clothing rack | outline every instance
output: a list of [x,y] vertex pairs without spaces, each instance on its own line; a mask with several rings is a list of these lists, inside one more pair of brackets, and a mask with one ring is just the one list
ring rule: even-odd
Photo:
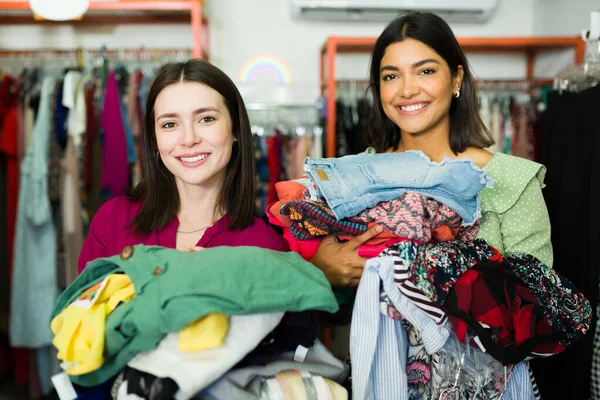
[[536,88],[547,86],[552,86],[554,80],[550,79],[526,79],[522,80],[477,80],[477,87],[479,90],[510,91],[519,91],[526,92]]
[[[525,76],[527,80],[534,80],[535,55],[540,51],[551,49],[564,49],[575,48],[575,54],[574,58],[576,63],[583,62],[585,55],[585,42],[578,36],[576,37],[526,37],[478,38],[474,37],[464,38],[458,38],[459,43],[465,52],[476,53],[514,53],[525,54],[527,60]],[[328,116],[326,130],[327,140],[326,153],[327,157],[335,157],[336,141],[336,95],[337,81],[335,73],[336,61],[336,55],[342,54],[371,53],[377,38],[371,37],[341,37],[333,36],[328,38],[321,48],[320,65],[321,95],[327,94],[327,112]]]
[[70,50],[48,49],[26,50],[0,50],[0,58],[6,67],[6,72],[14,72],[11,67],[18,69],[37,67],[70,67],[75,65],[80,68],[94,67],[106,60],[110,63],[114,63],[130,65],[135,64],[146,67],[150,64],[161,64],[168,60],[176,60],[181,61],[191,58],[192,52],[188,49],[146,49],[142,47],[138,49],[85,49],[81,48]]
[[245,105],[250,117],[253,133],[260,135],[258,136],[268,135],[268,131],[267,127],[282,130],[289,134],[300,136],[308,135],[312,134],[321,136],[322,129],[318,124],[318,104],[270,103],[249,103]]
[[13,1],[0,1],[0,25],[48,24],[53,25],[63,24],[74,25],[108,25],[138,23],[190,23],[192,28],[192,57],[209,59],[209,21],[203,13],[202,2],[196,0],[148,1],[134,0],[90,1],[89,9],[80,20],[64,21],[56,21],[40,20],[34,16],[28,1],[17,0]]

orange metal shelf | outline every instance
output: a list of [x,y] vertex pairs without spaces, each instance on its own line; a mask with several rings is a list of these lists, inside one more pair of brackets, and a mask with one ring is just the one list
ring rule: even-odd
[[[193,39],[193,57],[200,58],[208,54],[208,19],[203,15],[201,3],[197,0],[170,0],[156,1],[119,0],[110,2],[91,1],[88,11],[81,20],[60,22],[34,20],[28,1],[0,1],[0,24],[4,25],[11,24],[70,24],[74,25],[132,23],[180,23],[187,22],[191,23]],[[205,41],[202,36],[206,35]]]
[[[529,82],[533,82],[535,55],[540,50],[574,48],[575,52],[574,63],[583,63],[585,56],[585,42],[579,37],[462,37],[457,39],[463,51],[473,53],[524,53],[527,58],[526,77]],[[337,54],[360,53],[371,53],[377,39],[373,37],[341,37],[333,36],[328,38],[321,48],[320,59],[321,95],[326,90],[328,95],[326,104],[328,117],[326,130],[327,142],[327,157],[334,157],[336,137],[335,126],[335,117],[336,113],[335,100],[336,86],[337,82],[335,76],[335,62]],[[538,83],[549,81],[539,80]]]

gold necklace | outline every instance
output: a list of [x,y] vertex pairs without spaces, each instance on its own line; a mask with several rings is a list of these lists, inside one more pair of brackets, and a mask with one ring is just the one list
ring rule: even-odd
[[213,226],[216,222],[216,221],[211,224],[202,228],[196,230],[190,231],[185,231],[177,230],[177,233],[188,234],[195,233],[209,228]]

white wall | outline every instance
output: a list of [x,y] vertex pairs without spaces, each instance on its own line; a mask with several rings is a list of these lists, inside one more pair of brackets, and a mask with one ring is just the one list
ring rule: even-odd
[[600,0],[572,0],[568,2],[568,7],[565,0],[534,0],[534,33],[537,35],[565,35],[578,34],[585,29],[589,29],[590,19],[590,11],[600,8]]
[[[274,55],[288,65],[291,72],[292,82],[288,88],[277,85],[269,74],[262,76],[252,85],[239,85],[248,102],[312,102],[318,94],[319,82],[319,49],[328,36],[378,36],[386,23],[342,22],[312,22],[291,20],[289,0],[207,0],[207,11],[211,23],[210,28],[212,61],[239,83],[239,72],[246,60],[257,55]],[[130,47],[191,47],[191,29],[186,25],[128,25],[83,27],[57,26],[0,26],[0,49],[72,48],[79,47],[97,48],[105,43],[109,48]],[[543,35],[575,35],[589,26],[589,11],[596,5],[600,6],[600,1],[582,0],[567,2],[560,0],[500,0],[500,5],[493,17],[486,24],[452,24],[456,36],[520,36]],[[519,55],[479,55],[468,55],[475,74],[482,78],[521,78],[525,72],[525,59]],[[337,75],[342,78],[363,78],[367,77],[368,55],[338,56]],[[537,76],[552,76],[572,60],[572,53],[560,52],[541,57],[536,69]]]
[[[343,22],[321,22],[291,20],[289,0],[264,0],[252,2],[252,6],[244,6],[241,0],[224,0],[210,3],[212,34],[213,61],[228,73],[236,77],[245,60],[259,54],[272,54],[282,59],[291,68],[293,83],[289,90],[257,84],[241,87],[248,99],[300,102],[311,101],[319,94],[319,51],[328,36],[378,36],[387,23]],[[452,25],[458,36],[504,36],[508,35],[525,36],[533,34],[533,0],[501,0],[501,4],[493,18],[485,24],[468,24]],[[490,58],[485,56],[473,56],[472,61],[475,69],[481,77],[522,77],[525,70],[525,63],[522,57],[501,55]],[[368,54],[360,55],[346,55],[338,57],[336,75],[340,78],[363,78],[367,77]],[[522,11],[515,16],[510,14],[519,6]]]

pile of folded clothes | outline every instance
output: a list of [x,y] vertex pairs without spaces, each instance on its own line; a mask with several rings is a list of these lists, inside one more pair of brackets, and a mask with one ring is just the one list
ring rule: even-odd
[[322,273],[295,253],[284,253],[252,247],[218,247],[195,252],[185,252],[154,246],[125,247],[120,255],[94,260],[60,297],[54,310],[51,327],[61,366],[74,384],[80,399],[150,399],[154,400],[202,398],[207,399],[241,399],[276,398],[288,393],[291,387],[311,394],[310,399],[346,399],[348,394],[340,384],[348,373],[348,367],[330,353],[317,339],[317,328],[311,318],[311,310],[335,312],[338,306],[329,284]]

